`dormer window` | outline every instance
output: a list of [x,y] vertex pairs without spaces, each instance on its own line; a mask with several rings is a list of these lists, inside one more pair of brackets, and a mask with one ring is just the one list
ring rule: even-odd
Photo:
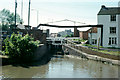
[[111,21],[116,21],[116,15],[111,15],[110,17]]

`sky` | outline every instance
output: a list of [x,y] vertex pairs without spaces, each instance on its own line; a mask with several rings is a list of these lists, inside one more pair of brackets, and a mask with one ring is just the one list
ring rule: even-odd
[[[117,7],[120,0],[31,0],[31,4],[30,19],[30,25],[34,27],[35,27],[39,24],[41,23],[45,23],[52,22],[54,23],[50,23],[48,24],[59,25],[74,25],[74,24],[75,23],[66,21],[60,22],[55,22],[56,21],[60,21],[66,19],[72,20],[74,21],[81,22],[87,24],[92,24],[96,25],[97,23],[97,15],[100,9],[101,9],[101,5],[105,5],[107,7]],[[0,3],[0,10],[5,9],[3,8],[8,9],[12,12],[16,11],[15,10],[14,5],[15,7],[15,0],[1,0]],[[28,23],[28,6],[29,0],[23,0],[23,15],[24,25],[27,25]],[[43,27],[43,26],[39,28],[46,30],[44,29],[50,29],[50,33],[54,33],[65,30],[66,29],[61,28],[57,28]],[[17,9],[17,13],[21,16],[21,4],[22,0],[17,0],[18,5]],[[87,28],[79,28],[80,31],[85,30],[89,28]],[[84,24],[76,23],[75,25],[82,25]],[[38,24],[37,25],[37,20],[38,22]],[[38,15],[37,14],[38,11]],[[37,19],[38,16],[38,20]],[[72,30],[73,32],[73,29]]]

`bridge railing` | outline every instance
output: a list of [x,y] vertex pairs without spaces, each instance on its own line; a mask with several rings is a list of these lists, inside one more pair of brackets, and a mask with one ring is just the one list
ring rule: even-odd
[[[80,37],[47,37],[46,40],[48,43],[51,42],[51,44],[56,45],[61,45],[65,44],[72,45],[72,47],[74,43],[75,45],[75,43],[71,41],[74,39],[80,39]],[[60,43],[54,43],[57,41],[62,42]]]
[[67,40],[71,39],[69,40],[74,39],[80,39],[80,37],[48,37],[45,39],[69,39]]

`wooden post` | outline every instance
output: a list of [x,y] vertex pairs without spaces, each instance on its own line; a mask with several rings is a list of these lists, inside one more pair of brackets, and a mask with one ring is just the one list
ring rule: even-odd
[[101,46],[103,46],[103,25],[101,28]]
[[100,36],[98,39],[98,43],[97,48],[99,51],[100,43]]

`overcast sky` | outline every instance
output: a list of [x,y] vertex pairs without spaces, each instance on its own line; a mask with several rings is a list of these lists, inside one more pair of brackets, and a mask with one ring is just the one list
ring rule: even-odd
[[[120,0],[31,0],[31,9],[35,9],[33,10],[31,10],[30,23],[30,25],[35,27],[35,26],[39,25],[37,23],[37,11],[39,11],[38,18],[39,18],[38,22],[40,23],[44,23],[57,21],[61,20],[68,19],[76,21],[81,22],[88,24],[97,24],[97,14],[99,11],[101,7],[101,5],[105,5],[107,7],[117,7]],[[15,0],[1,0],[0,3],[0,10],[4,9],[4,8],[8,9],[12,12],[16,11],[15,10],[14,8],[15,4]],[[27,26],[28,20],[28,4],[29,0],[23,0],[23,15],[24,24],[26,24]],[[21,17],[21,2],[22,0],[17,0],[18,3],[17,12]],[[70,22],[56,22],[58,23],[54,23],[52,24],[65,25],[74,25],[74,23]],[[41,27],[44,29],[48,28],[51,29],[51,32],[58,32],[63,30],[65,29],[60,29],[45,27]],[[81,25],[83,24],[76,23],[76,25]],[[81,29],[84,30],[86,29]]]

